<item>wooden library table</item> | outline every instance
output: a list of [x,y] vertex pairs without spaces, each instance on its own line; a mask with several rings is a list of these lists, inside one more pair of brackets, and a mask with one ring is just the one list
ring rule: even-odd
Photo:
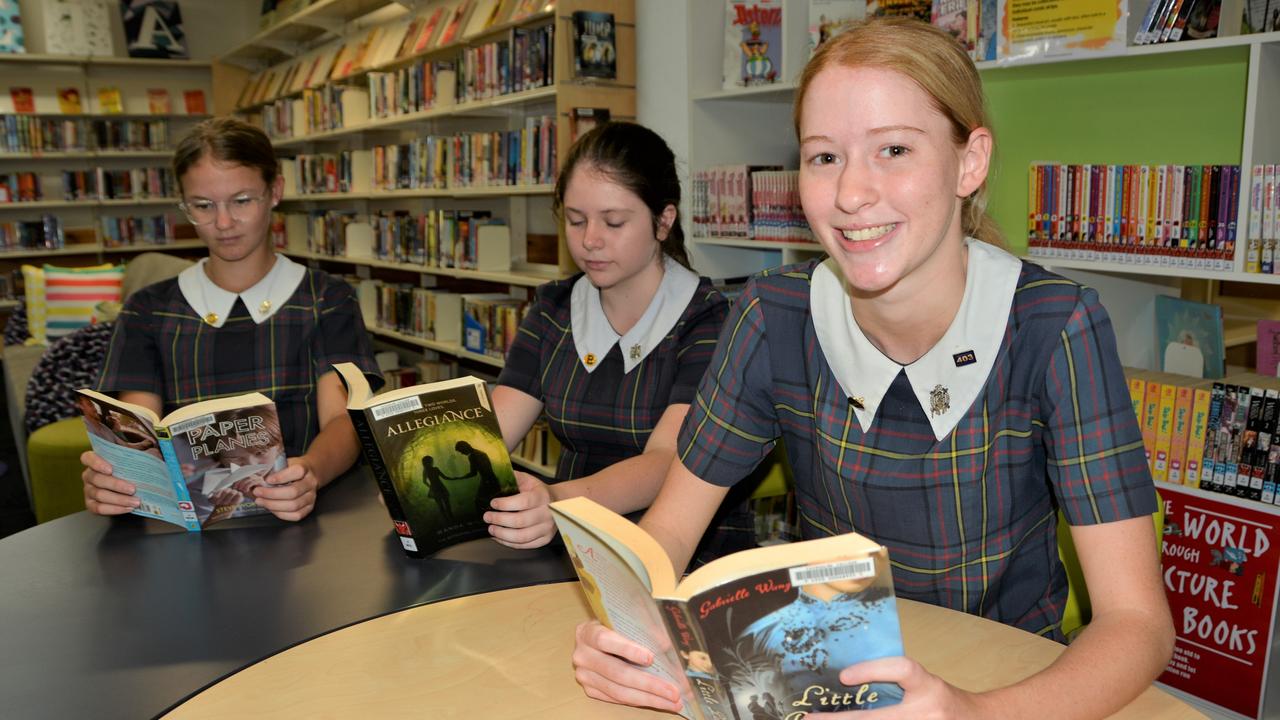
[[[246,669],[201,692],[165,716],[169,720],[276,717],[518,717],[524,719],[590,718],[599,720],[674,717],[667,714],[597,702],[586,697],[574,679],[570,662],[575,624],[590,616],[576,583],[558,583],[474,595],[419,607],[351,626],[290,649]],[[1049,664],[1062,650],[1062,645],[976,616],[899,599],[906,652],[960,688],[979,690],[1010,683]],[[1176,720],[1205,717],[1181,701],[1152,686],[1116,718],[1139,720]]]
[[425,603],[495,590],[577,578],[562,549],[512,550],[487,539],[460,544],[422,561],[403,554],[372,479],[360,468],[321,490],[315,513],[295,524],[266,516],[226,521],[198,534],[171,525],[134,516],[105,518],[82,511],[0,539],[0,716],[19,718],[144,718],[158,716],[205,687],[292,646],[349,625]]

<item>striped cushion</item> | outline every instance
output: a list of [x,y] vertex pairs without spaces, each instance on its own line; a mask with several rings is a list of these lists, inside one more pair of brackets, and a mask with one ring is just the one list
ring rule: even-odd
[[44,269],[45,303],[45,336],[50,339],[64,336],[94,322],[94,307],[102,302],[121,302],[124,265],[87,268],[61,268],[45,264]]

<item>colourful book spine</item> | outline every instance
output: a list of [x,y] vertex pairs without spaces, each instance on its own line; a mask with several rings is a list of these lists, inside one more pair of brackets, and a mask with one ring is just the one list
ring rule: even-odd
[[1200,487],[1201,474],[1208,430],[1211,401],[1211,391],[1201,388],[1193,389],[1193,400],[1188,432],[1185,469],[1182,484],[1195,488]]
[[1142,430],[1144,446],[1147,450],[1147,456],[1149,467],[1154,473],[1154,465],[1156,454],[1158,415],[1160,403],[1160,395],[1161,383],[1154,381],[1147,381],[1144,396],[1142,416]]
[[1175,399],[1169,461],[1168,482],[1176,484],[1184,484],[1186,459],[1188,455],[1189,427],[1190,429],[1193,398],[1193,391],[1190,387],[1177,386],[1175,390]]
[[1159,384],[1159,388],[1153,470],[1153,478],[1158,481],[1168,481],[1170,448],[1172,437],[1177,388],[1172,385]]

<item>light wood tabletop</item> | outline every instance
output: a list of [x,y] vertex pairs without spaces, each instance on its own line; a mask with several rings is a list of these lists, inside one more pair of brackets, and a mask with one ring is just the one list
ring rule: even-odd
[[[557,583],[480,594],[413,608],[350,626],[297,646],[247,668],[201,692],[164,717],[176,720],[207,718],[419,716],[437,718],[483,717],[632,719],[673,715],[606,704],[588,699],[575,682],[570,663],[574,626],[590,615],[576,583]],[[1047,665],[1063,650],[1061,645],[1019,630],[967,614],[899,599],[906,653],[960,688],[979,690],[1010,683]],[[1137,720],[1176,720],[1205,717],[1187,705],[1153,686],[1116,717]]]

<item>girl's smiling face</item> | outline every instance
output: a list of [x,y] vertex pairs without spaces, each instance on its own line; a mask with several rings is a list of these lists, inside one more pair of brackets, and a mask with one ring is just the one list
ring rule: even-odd
[[802,205],[815,236],[839,266],[853,293],[874,296],[899,289],[908,296],[925,292],[940,273],[964,271],[954,260],[956,254],[936,252],[946,244],[958,249],[964,237],[960,217],[962,199],[977,190],[985,180],[992,139],[985,127],[973,131],[964,144],[955,144],[951,123],[935,106],[929,95],[905,75],[883,68],[832,66],[820,72],[813,80],[803,100],[800,127],[800,192]]

